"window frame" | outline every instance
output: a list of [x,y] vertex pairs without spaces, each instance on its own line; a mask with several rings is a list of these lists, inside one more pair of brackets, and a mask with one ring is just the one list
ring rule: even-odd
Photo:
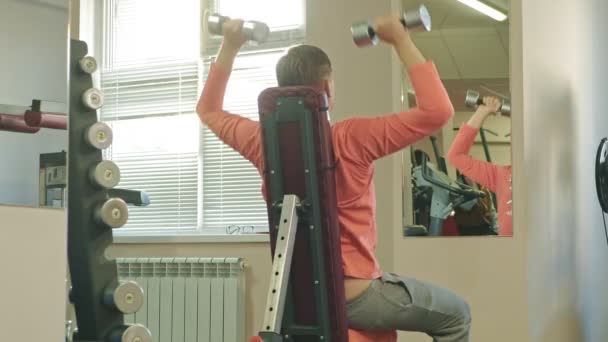
[[[197,172],[199,176],[198,193],[197,225],[196,229],[179,231],[174,229],[163,230],[159,229],[117,230],[114,235],[114,243],[174,243],[239,242],[268,242],[268,234],[253,233],[247,234],[231,234],[214,231],[205,231],[202,219],[203,209],[203,188],[202,184],[203,166],[201,162],[203,157],[204,132],[206,128],[201,125],[199,129],[199,142],[198,146],[199,164]],[[104,10],[104,2],[93,0],[82,0],[80,8],[81,19],[80,24],[81,39],[93,42],[89,47],[89,54],[97,58],[101,66],[104,53],[103,46],[104,24],[106,20]],[[246,43],[238,54],[246,55],[285,50],[291,46],[303,43],[306,39],[306,21],[305,0],[302,0],[302,26],[272,33],[265,44],[257,45]],[[206,66],[213,62],[222,41],[221,37],[211,37],[201,26],[198,77],[198,93],[202,92],[203,81],[209,70]],[[215,1],[200,0],[201,12],[205,9],[212,13],[216,12]],[[101,88],[100,73],[96,73],[94,77],[94,86]],[[204,25],[202,17],[199,26]]]

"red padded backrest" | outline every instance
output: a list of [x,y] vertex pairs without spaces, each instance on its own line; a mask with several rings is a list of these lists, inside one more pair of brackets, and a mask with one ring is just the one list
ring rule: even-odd
[[[276,230],[272,228],[277,226],[280,213],[271,208],[271,204],[282,200],[282,194],[296,194],[302,201],[312,201],[307,197],[304,148],[303,137],[306,129],[301,121],[280,120],[290,113],[282,113],[278,102],[287,98],[297,98],[308,111],[301,111],[303,115],[310,115],[312,124],[310,128],[314,143],[314,158],[316,162],[316,169],[309,172],[316,172],[318,183],[309,185],[318,188],[319,202],[311,204],[320,211],[321,219],[323,264],[326,270],[328,305],[320,310],[328,310],[332,328],[332,341],[348,342],[346,307],[344,296],[344,276],[341,256],[340,235],[337,213],[337,203],[335,185],[334,157],[330,124],[327,113],[327,99],[324,92],[310,87],[283,87],[266,89],[259,97],[260,122],[262,122],[265,170],[264,174],[267,198],[269,206],[269,222],[271,229],[271,243],[273,256],[276,243]],[[294,249],[290,281],[295,295],[292,296],[294,313],[294,323],[298,325],[316,325],[317,317],[314,297],[313,258],[311,247],[309,224],[300,218]],[[276,130],[282,179],[274,179],[268,169],[272,166],[272,157],[267,153],[269,144],[276,142],[267,141],[268,129]],[[279,198],[273,198],[272,191],[275,181],[281,183],[283,190]],[[276,119],[280,122],[275,126],[264,124],[270,118]],[[317,341],[311,338],[299,338],[295,341]]]

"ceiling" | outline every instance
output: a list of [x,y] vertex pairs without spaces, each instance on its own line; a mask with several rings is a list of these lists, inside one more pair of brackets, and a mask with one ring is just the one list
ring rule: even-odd
[[28,3],[33,5],[42,6],[49,8],[65,11],[66,10],[68,10],[69,6],[69,1],[67,0],[14,0],[12,1],[23,3]]
[[[412,33],[413,38],[419,48],[427,58],[434,61],[457,111],[467,111],[463,103],[467,88],[479,91],[482,95],[491,94],[510,97],[509,84],[509,20],[498,22],[482,14],[455,0],[404,0],[404,8],[411,8],[423,3],[428,9],[432,18],[432,31]],[[484,0],[490,5],[508,14],[509,0]]]

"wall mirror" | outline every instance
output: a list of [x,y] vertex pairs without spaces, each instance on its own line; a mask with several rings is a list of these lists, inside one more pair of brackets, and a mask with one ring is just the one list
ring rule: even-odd
[[[455,110],[454,118],[434,135],[416,143],[403,153],[404,201],[404,235],[410,237],[489,235],[494,236],[511,236],[513,232],[512,223],[511,178],[509,58],[509,0],[427,0],[422,2],[432,15],[433,25],[432,31],[412,33],[413,39],[426,57],[435,63]],[[416,97],[411,86],[405,82],[403,99],[406,107],[416,107]],[[496,97],[493,113],[478,104],[487,96]],[[403,3],[405,9],[418,6],[421,2],[408,0]]]

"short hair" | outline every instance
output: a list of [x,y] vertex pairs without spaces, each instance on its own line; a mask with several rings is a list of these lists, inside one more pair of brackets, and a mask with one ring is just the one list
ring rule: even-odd
[[277,81],[279,86],[313,86],[320,85],[322,82],[332,71],[330,59],[324,51],[317,47],[309,45],[299,45],[289,49],[286,55],[281,57],[276,66],[276,73]]

